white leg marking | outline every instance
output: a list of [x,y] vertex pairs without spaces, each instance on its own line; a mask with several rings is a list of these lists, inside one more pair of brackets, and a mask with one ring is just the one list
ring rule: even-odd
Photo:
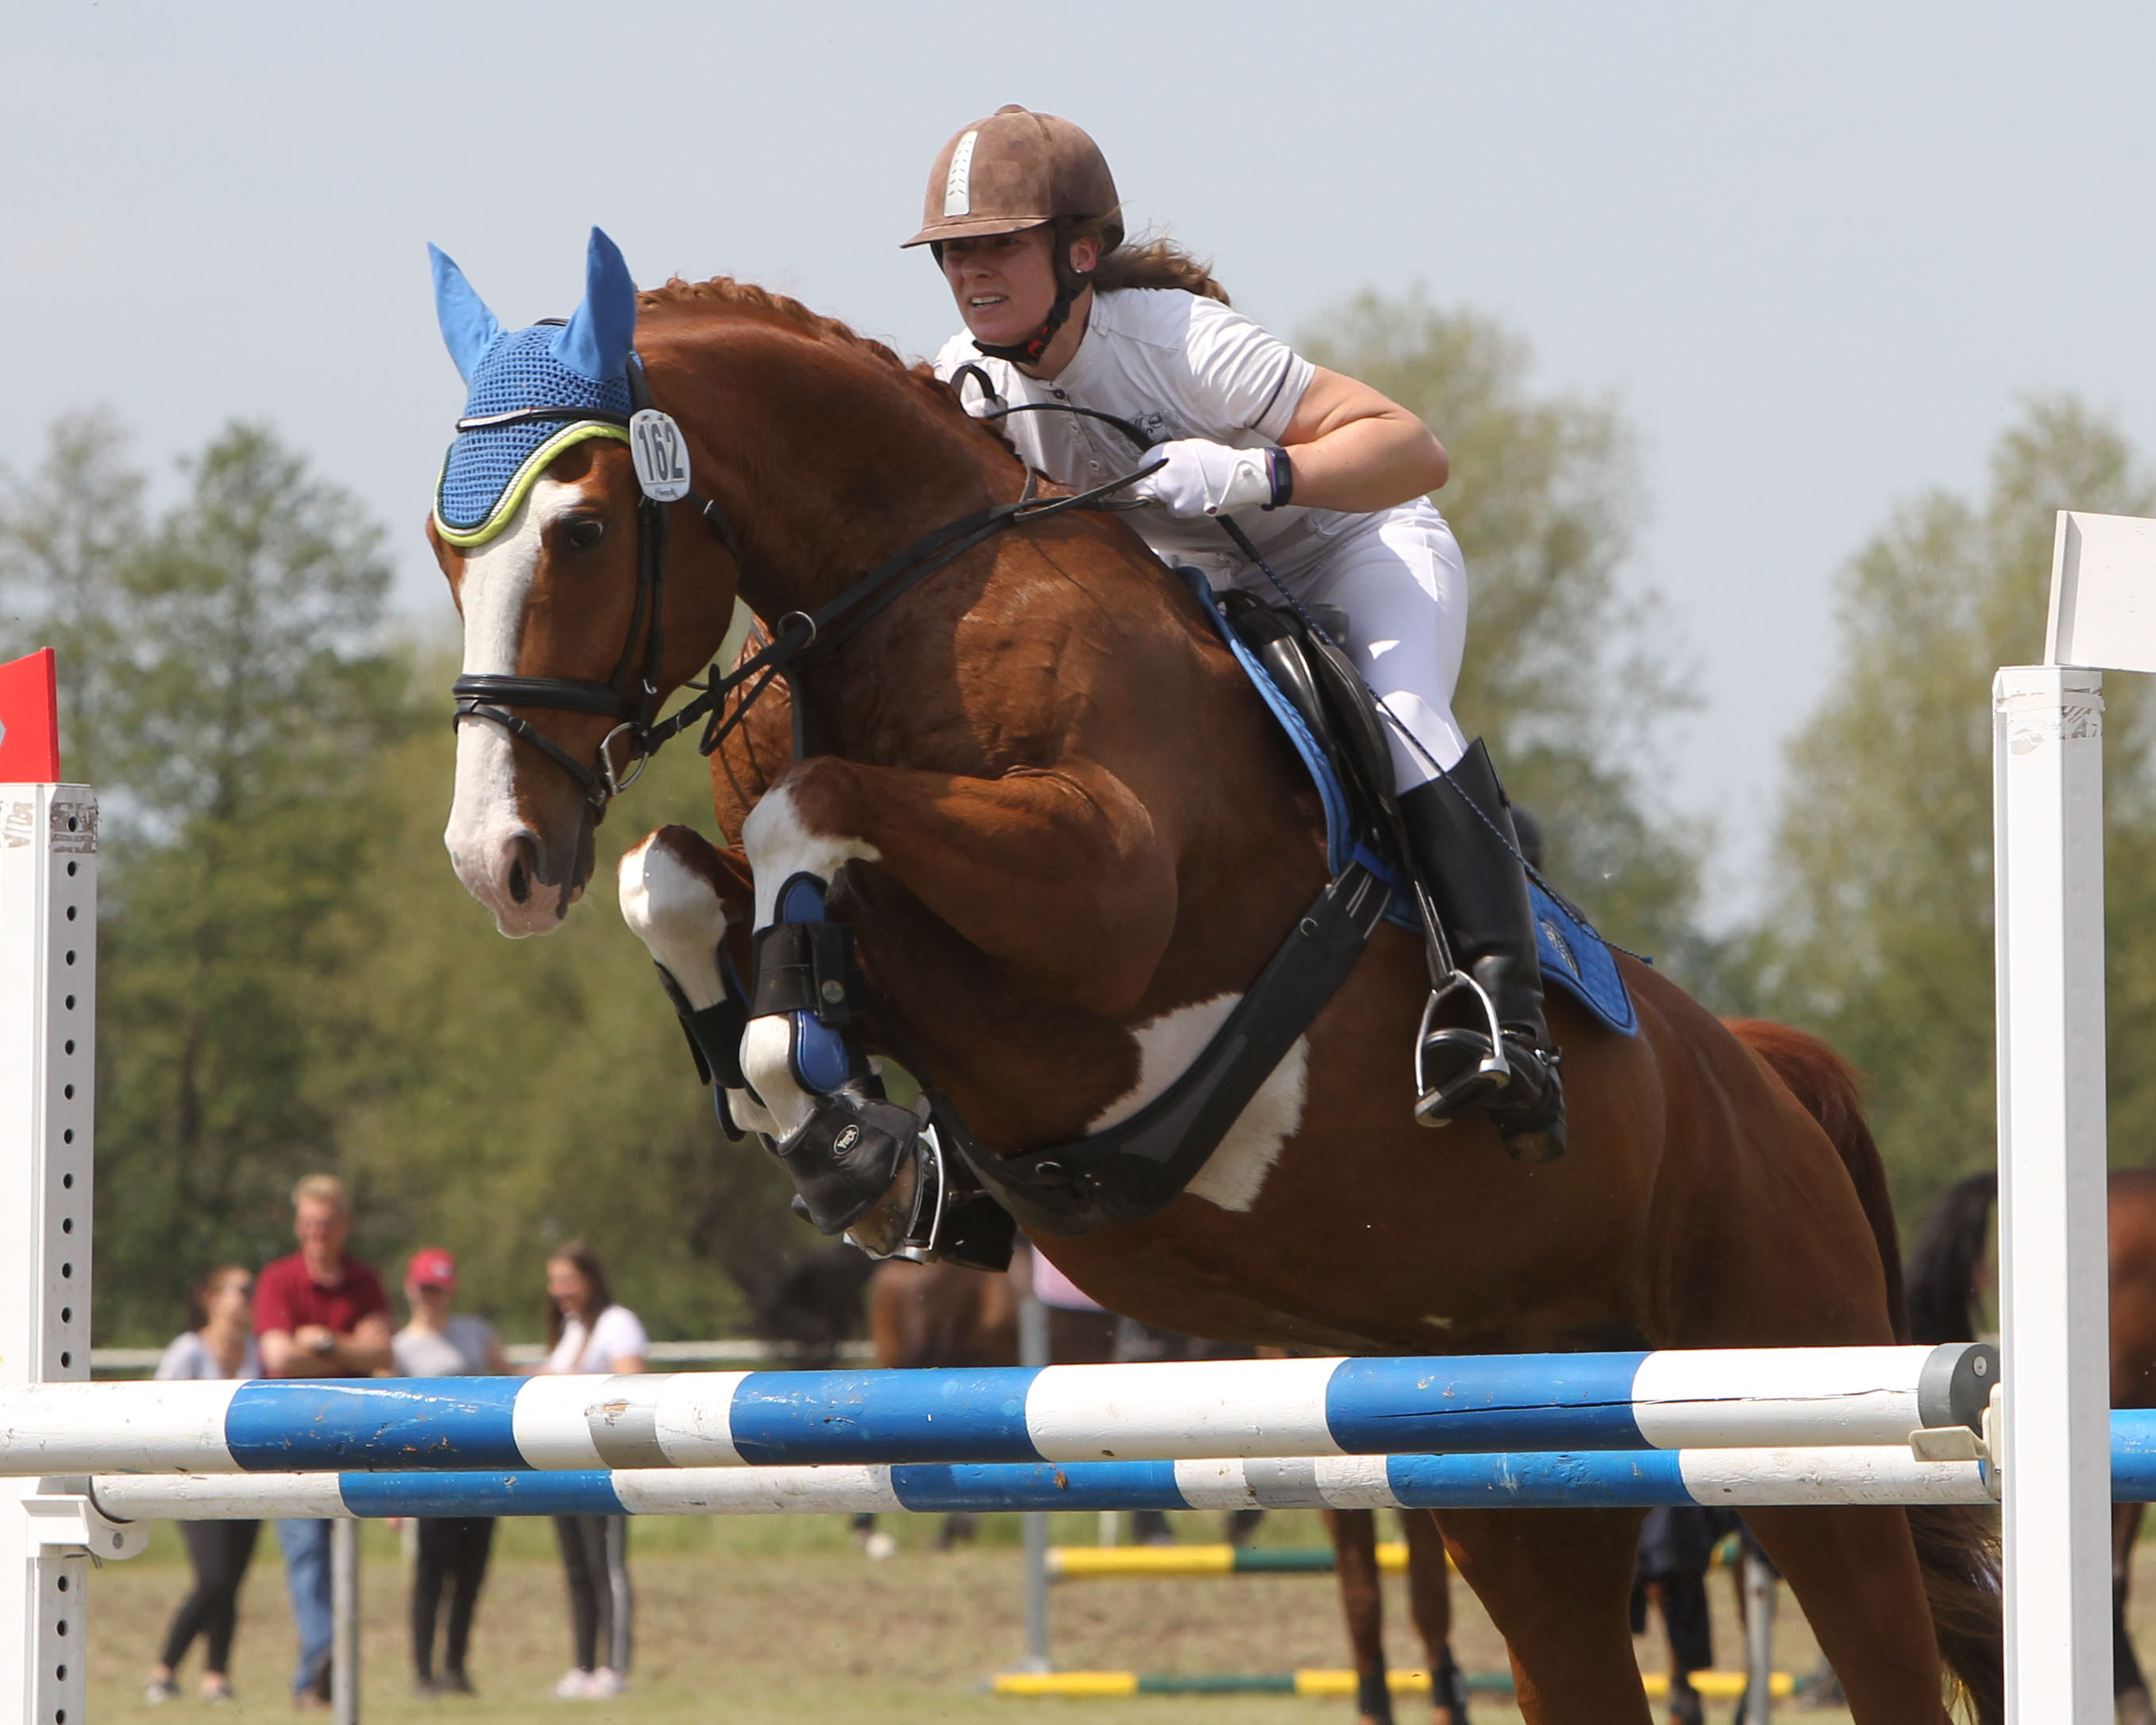
[[[618,879],[624,919],[673,978],[695,1010],[718,1004],[727,992],[716,954],[728,927],[723,907],[707,880],[680,862],[667,848],[654,844],[655,834],[624,856]],[[781,1125],[745,1090],[729,1088],[726,1094],[732,1117],[742,1131],[780,1135]]]
[[624,855],[619,869],[619,901],[624,919],[681,989],[691,1008],[700,1010],[721,1003],[726,993],[717,952],[728,923],[720,898],[706,879],[687,866],[654,834]]
[[[1299,1038],[1245,1107],[1186,1190],[1230,1212],[1251,1209],[1287,1138],[1298,1131],[1306,1098],[1309,1049],[1306,1038]],[[1141,1056],[1138,1083],[1090,1123],[1089,1132],[1097,1132],[1127,1120],[1155,1099],[1187,1070],[1242,998],[1231,993],[1171,1012],[1132,1031]]]
[[878,860],[881,855],[875,846],[856,838],[810,833],[801,820],[790,786],[782,785],[765,794],[743,822],[742,843],[752,865],[755,885],[755,926],[759,931],[774,921],[779,890],[795,875],[807,873],[829,884],[843,864],[852,860]]
[[744,1075],[763,1102],[771,1126],[761,1128],[780,1138],[791,1136],[807,1119],[814,1099],[794,1081],[791,1064],[792,1024],[788,1016],[764,1016],[751,1019],[742,1044],[741,1056]]
[[[803,872],[828,884],[847,860],[877,860],[881,854],[872,845],[853,837],[812,834],[802,822],[789,786],[783,785],[765,794],[743,823],[742,842],[752,865],[755,886],[755,927],[760,931],[775,921],[778,893],[788,880]],[[742,1045],[743,1074],[764,1101],[776,1136],[788,1136],[805,1121],[814,1100],[794,1081],[790,1060],[792,1024],[783,1016],[752,1019]]]
[[[501,932],[515,938],[557,927],[552,896],[531,884],[527,903],[520,906],[508,889],[507,875],[516,841],[528,835],[517,809],[511,740],[498,725],[467,719],[458,725],[454,797],[444,839],[458,875],[472,895],[495,912]],[[468,675],[514,675],[547,525],[582,497],[580,487],[543,478],[536,481],[504,531],[466,559],[459,588],[465,640],[462,670]]]
[[[769,1112],[746,1090],[728,1089],[727,1096],[730,1111],[737,1127],[744,1132],[760,1133],[777,1137],[784,1136],[784,1129],[777,1118]],[[745,1042],[743,1052],[745,1074],[747,1070]]]

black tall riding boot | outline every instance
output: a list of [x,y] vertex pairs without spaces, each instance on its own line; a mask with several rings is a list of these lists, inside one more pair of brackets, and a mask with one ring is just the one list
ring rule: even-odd
[[1486,993],[1501,1027],[1509,1076],[1492,1071],[1488,1016],[1471,990],[1456,987],[1443,1002],[1444,1015],[1419,1050],[1421,1093],[1414,1111],[1420,1124],[1441,1127],[1475,1106],[1485,1106],[1514,1153],[1548,1160],[1563,1153],[1564,1111],[1558,1059],[1548,1032],[1531,906],[1511,815],[1486,751],[1479,739],[1450,773],[1407,792],[1398,801],[1414,856],[1450,944],[1455,965]]

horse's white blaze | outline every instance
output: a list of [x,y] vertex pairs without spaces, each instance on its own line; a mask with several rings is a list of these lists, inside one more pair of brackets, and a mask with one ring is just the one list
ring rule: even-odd
[[[1309,1049],[1306,1038],[1299,1038],[1245,1107],[1186,1190],[1230,1212],[1251,1209],[1286,1140],[1298,1131],[1306,1101]],[[1157,1098],[1190,1066],[1242,998],[1233,993],[1171,1012],[1132,1031],[1138,1047],[1141,1072],[1136,1086],[1091,1122],[1089,1132],[1099,1132],[1127,1120]]]
[[617,874],[620,906],[625,922],[681,990],[691,1008],[700,1010],[721,1003],[726,993],[717,952],[728,924],[718,895],[706,878],[688,866],[654,833],[624,855]]
[[[501,932],[515,938],[557,927],[552,898],[531,884],[527,903],[519,905],[509,889],[508,875],[517,841],[529,834],[517,805],[511,740],[498,725],[467,720],[458,726],[454,797],[444,839],[459,879],[476,898],[495,912]],[[542,477],[500,535],[466,557],[459,585],[465,641],[463,670],[466,675],[514,675],[547,526],[581,495],[577,487]]]
[[[766,794],[744,820],[742,838],[752,869],[755,890],[755,927],[760,931],[775,921],[779,892],[788,880],[804,873],[829,884],[845,861],[879,860],[880,852],[860,838],[810,832],[801,819],[790,786],[780,785]],[[795,1081],[791,1065],[792,1024],[789,1016],[752,1019],[743,1040],[742,1055],[744,1073],[762,1101],[771,1123],[757,1128],[783,1137],[792,1134],[806,1120],[814,1099]]]

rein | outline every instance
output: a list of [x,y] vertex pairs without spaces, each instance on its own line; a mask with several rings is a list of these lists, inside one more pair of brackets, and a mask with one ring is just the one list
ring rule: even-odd
[[[712,755],[777,678],[788,677],[814,655],[833,652],[904,593],[954,560],[1004,531],[1075,508],[1116,508],[1109,495],[1160,466],[1158,461],[1081,493],[1042,501],[1030,472],[1021,498],[977,511],[916,539],[813,612],[791,611],[778,619],[768,645],[721,677],[713,664],[694,698],[662,721],[657,719],[664,651],[663,610],[668,544],[668,499],[654,495],[639,455],[638,575],[635,603],[619,660],[608,681],[479,673],[454,681],[454,724],[473,718],[495,724],[536,748],[577,782],[596,816],[636,778],[660,747],[701,720],[706,722],[699,752]],[[633,412],[626,415],[586,407],[540,407],[459,419],[457,434],[539,420],[602,424],[635,432],[639,414],[665,420],[653,405],[640,357],[632,352],[627,367]],[[598,744],[595,765],[587,766],[511,709],[520,706],[594,714],[619,721]],[[745,561],[740,535],[717,504],[683,484],[672,496],[694,504],[741,569]],[[801,754],[804,716],[798,699],[794,706],[795,754]],[[613,744],[628,739],[628,763],[618,772],[613,763]],[[746,685],[746,692],[728,713],[725,704]],[[644,639],[641,667],[636,663],[639,636]]]

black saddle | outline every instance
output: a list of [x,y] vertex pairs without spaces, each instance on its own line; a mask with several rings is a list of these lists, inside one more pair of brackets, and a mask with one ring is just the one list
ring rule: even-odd
[[1355,824],[1375,850],[1396,865],[1404,861],[1393,839],[1397,829],[1396,785],[1386,723],[1371,691],[1341,646],[1348,629],[1347,614],[1337,607],[1306,603],[1298,609],[1273,606],[1239,590],[1218,596],[1219,610],[1243,644],[1258,659],[1322,749],[1350,803]]

